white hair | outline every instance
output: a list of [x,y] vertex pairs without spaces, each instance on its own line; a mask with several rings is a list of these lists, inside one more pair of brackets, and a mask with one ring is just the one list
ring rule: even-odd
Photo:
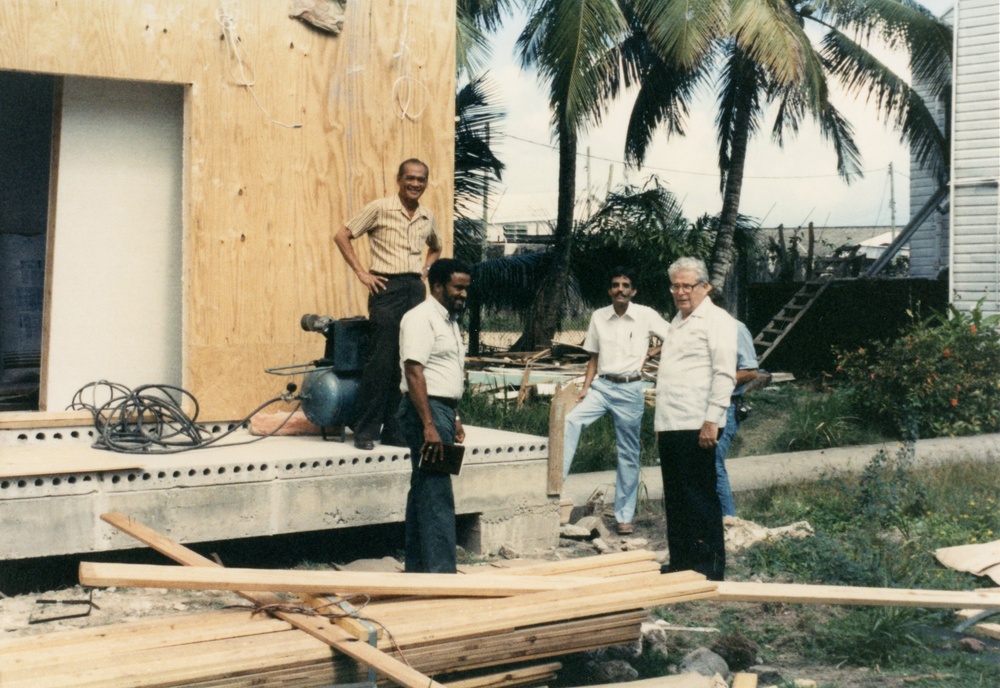
[[694,272],[698,281],[708,283],[709,277],[706,266],[703,260],[693,257],[681,257],[669,266],[668,271],[668,275],[672,281],[675,274],[681,271],[690,271]]

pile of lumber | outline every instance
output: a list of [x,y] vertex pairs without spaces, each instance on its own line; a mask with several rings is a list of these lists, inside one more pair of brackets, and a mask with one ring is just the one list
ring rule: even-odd
[[[226,569],[126,518],[112,513],[104,518],[188,567],[84,563],[81,567],[81,584],[235,590],[271,615],[241,609],[175,617],[22,638],[0,644],[0,684],[6,688],[90,686],[325,686],[365,681],[370,668],[394,684],[424,688],[441,685],[430,678],[487,667],[504,667],[499,675],[458,682],[467,688],[543,683],[554,667],[520,667],[542,659],[636,641],[649,607],[714,596],[716,586],[692,571],[662,576],[651,552],[631,552],[511,568],[481,567],[483,574],[458,575]],[[309,614],[309,608],[329,608],[329,600],[318,592],[347,596],[360,590],[373,593],[373,600],[352,616],[335,619]],[[299,591],[299,599],[273,594]]]
[[[26,637],[0,643],[0,687],[11,688],[212,686],[307,687],[377,681],[412,688],[444,688],[433,676],[459,688],[505,688],[550,682],[560,667],[543,659],[636,641],[649,608],[693,600],[1000,609],[1000,590],[992,589],[963,592],[735,582],[712,583],[693,571],[661,575],[651,552],[638,551],[513,567],[483,566],[462,575],[227,569],[121,514],[106,514],[102,518],[184,566],[163,566],[84,563],[79,567],[82,585],[234,590],[250,602],[241,608]],[[350,597],[364,592],[370,599],[364,606]]]

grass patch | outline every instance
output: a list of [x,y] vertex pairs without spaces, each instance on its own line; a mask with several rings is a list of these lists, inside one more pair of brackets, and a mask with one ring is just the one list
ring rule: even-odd
[[730,450],[729,458],[874,443],[893,439],[873,425],[858,417],[851,411],[850,398],[844,389],[819,386],[807,382],[772,385],[747,397],[753,410],[749,418],[741,424]]

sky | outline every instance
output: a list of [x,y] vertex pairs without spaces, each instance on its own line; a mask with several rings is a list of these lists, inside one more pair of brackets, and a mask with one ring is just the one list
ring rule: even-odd
[[[895,131],[883,125],[873,106],[839,91],[830,99],[854,127],[865,176],[849,185],[836,174],[836,156],[810,118],[782,148],[769,140],[773,117],[767,117],[761,130],[749,146],[740,210],[766,226],[801,227],[812,221],[818,226],[891,225],[893,215],[889,200],[895,196],[895,226],[903,227],[909,217],[909,151]],[[684,213],[691,220],[705,213],[718,214],[722,203],[717,165],[718,150],[714,131],[715,99],[710,83],[699,92],[687,119],[686,136],[667,138],[663,131],[656,134],[642,170],[624,170],[624,139],[633,93],[618,101],[598,126],[580,135],[577,178],[578,200],[589,186],[594,197],[603,198],[610,183],[613,188],[625,182],[639,185],[654,174],[681,200]],[[555,218],[558,155],[552,135],[547,93],[534,74],[520,69],[513,47],[524,23],[523,16],[515,16],[495,35],[489,73],[507,115],[503,123],[504,138],[494,137],[495,150],[506,166],[500,189],[491,201],[491,222]],[[905,54],[881,52],[882,59],[900,74],[909,75]],[[926,0],[923,4],[938,16],[951,7],[951,0]],[[890,184],[889,165],[893,170]]]

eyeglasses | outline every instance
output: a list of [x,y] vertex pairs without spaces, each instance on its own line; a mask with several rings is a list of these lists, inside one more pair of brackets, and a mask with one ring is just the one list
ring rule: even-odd
[[679,283],[670,285],[670,291],[673,293],[688,293],[692,292],[695,288],[704,282],[698,282],[693,284],[687,284]]

